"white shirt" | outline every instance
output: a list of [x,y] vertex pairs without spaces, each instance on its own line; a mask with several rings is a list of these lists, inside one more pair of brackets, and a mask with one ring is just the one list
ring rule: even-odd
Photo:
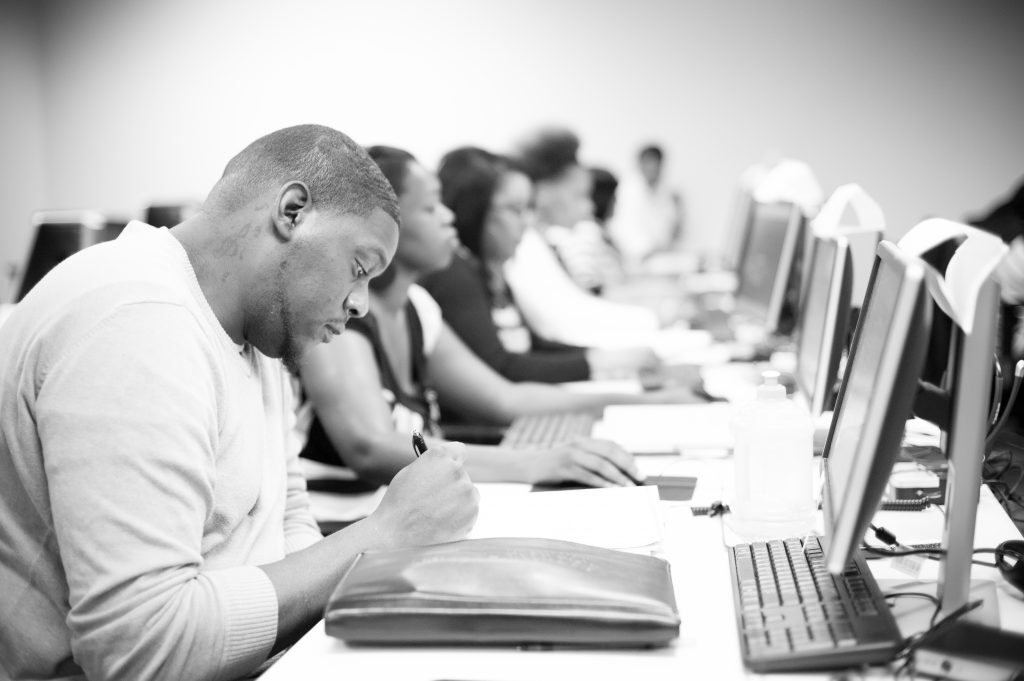
[[653,310],[643,307],[612,302],[585,292],[571,280],[545,240],[533,227],[525,231],[513,257],[504,266],[506,281],[526,322],[537,335],[554,341],[585,347],[612,347],[648,345],[659,326],[659,318]]
[[676,197],[672,190],[663,181],[652,187],[640,176],[625,178],[618,188],[616,194],[615,210],[609,221],[609,235],[625,257],[635,261],[639,261],[654,253],[669,248],[675,238],[676,224],[681,218]]

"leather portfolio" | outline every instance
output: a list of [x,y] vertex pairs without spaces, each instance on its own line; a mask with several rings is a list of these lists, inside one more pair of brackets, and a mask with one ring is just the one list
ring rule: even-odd
[[680,622],[668,562],[660,558],[621,552],[567,541],[536,538],[486,538],[411,548],[365,551],[355,559],[330,598],[325,613],[326,633],[354,644],[509,644],[518,646],[619,647],[663,647],[678,636]]

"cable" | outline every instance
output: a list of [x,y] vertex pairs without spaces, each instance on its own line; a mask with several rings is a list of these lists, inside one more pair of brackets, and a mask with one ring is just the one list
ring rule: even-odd
[[[862,545],[860,550],[883,557],[899,557],[911,555],[925,555],[930,558],[936,560],[948,553],[945,549],[925,548],[914,548],[896,549],[876,547],[868,545]],[[980,548],[972,550],[972,554],[989,553],[999,556],[1008,556],[1024,562],[1024,554],[1012,549],[995,547],[997,548]],[[995,563],[989,563],[982,561],[972,560],[973,564],[989,567],[996,567]]]
[[909,637],[903,649],[896,657],[912,654],[918,648],[932,640],[945,631],[960,618],[981,606],[984,602],[979,599],[965,604],[955,610],[941,620],[935,621],[940,611],[937,607],[933,615],[928,629],[918,635]]
[[891,593],[883,594],[884,599],[894,599],[900,597],[916,597],[926,599],[932,602],[938,608],[940,605],[939,599],[933,594],[921,592],[893,592]]
[[1000,408],[1003,385],[1003,379],[1002,364],[997,353],[994,356],[995,379],[993,383],[993,396],[989,419],[989,426],[995,426],[1000,412]]
[[989,450],[995,438],[1003,428],[1010,415],[1018,394],[1020,387],[1021,381],[1024,376],[1024,359],[1021,359],[1016,362],[1014,370],[1014,377],[1010,393],[997,423],[996,422],[985,439],[985,452]]

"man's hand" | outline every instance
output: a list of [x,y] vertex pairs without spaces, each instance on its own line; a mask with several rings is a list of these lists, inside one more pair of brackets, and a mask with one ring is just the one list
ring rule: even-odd
[[379,524],[388,544],[398,546],[433,544],[461,539],[473,528],[478,512],[478,493],[463,468],[466,447],[460,443],[450,443],[443,445],[436,445],[395,475],[377,510],[367,519]]

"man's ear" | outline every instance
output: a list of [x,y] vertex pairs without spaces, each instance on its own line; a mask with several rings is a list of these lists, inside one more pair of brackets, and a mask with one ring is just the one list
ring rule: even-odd
[[275,234],[284,241],[290,240],[294,231],[307,217],[312,207],[310,193],[307,186],[302,181],[291,181],[282,186],[277,199],[273,216]]

